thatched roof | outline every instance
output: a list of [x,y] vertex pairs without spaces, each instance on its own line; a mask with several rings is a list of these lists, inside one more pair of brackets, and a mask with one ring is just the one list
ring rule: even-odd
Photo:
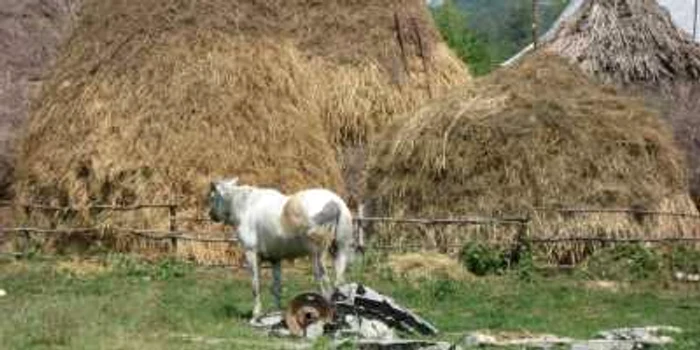
[[579,65],[584,71],[604,80],[625,85],[630,84],[657,86],[664,87],[673,81],[700,79],[700,46],[685,32],[676,26],[667,10],[659,5],[656,0],[584,0],[573,2],[577,10],[570,13],[553,29],[543,45],[547,51],[556,53]]
[[92,202],[127,203],[163,201],[173,194],[181,195],[193,211],[202,206],[202,195],[211,178],[238,175],[244,182],[277,187],[287,192],[310,186],[327,186],[344,193],[341,165],[336,158],[336,146],[363,143],[374,131],[394,115],[409,109],[445,89],[468,79],[466,68],[440,42],[426,9],[420,0],[308,1],[224,1],[185,2],[170,0],[125,1],[88,0],[83,5],[80,22],[66,46],[33,111],[27,134],[21,146],[17,188],[19,200],[47,200],[76,204]]
[[[374,215],[437,217],[473,215],[502,216],[533,215],[538,226],[533,229],[538,234],[576,234],[599,231],[644,232],[633,219],[607,216],[543,217],[533,214],[533,209],[543,207],[639,208],[697,213],[688,195],[684,161],[674,144],[672,134],[656,112],[645,107],[643,101],[619,95],[613,88],[600,86],[590,80],[575,67],[554,56],[540,54],[526,57],[521,64],[501,70],[397,120],[381,139],[390,140],[376,144],[368,169],[369,189]],[[667,222],[658,230],[661,221],[654,221],[651,232],[669,234],[684,228],[678,221]]]

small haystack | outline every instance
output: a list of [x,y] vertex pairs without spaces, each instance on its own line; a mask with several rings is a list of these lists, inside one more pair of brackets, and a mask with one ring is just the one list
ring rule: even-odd
[[[423,4],[417,0],[374,1],[227,1],[185,2],[169,0],[121,1],[86,0],[81,11],[81,20],[36,103],[19,158],[17,194],[20,201],[78,205],[93,203],[127,204],[166,201],[176,194],[187,210],[182,216],[203,212],[205,187],[212,178],[237,175],[243,182],[271,186],[290,192],[308,186],[327,186],[347,195],[336,148],[362,144],[395,114],[409,109],[467,78],[466,68],[443,46]],[[152,211],[122,216],[117,224],[166,228],[167,214]]]
[[[376,215],[433,217],[460,216],[474,214],[493,216],[533,216],[531,231],[539,235],[563,236],[607,232],[622,236],[641,233],[671,235],[692,233],[688,222],[678,219],[639,218],[608,214],[586,215],[535,211],[539,208],[577,207],[632,208],[698,213],[688,195],[684,163],[668,129],[655,112],[645,107],[642,101],[618,95],[615,90],[597,85],[563,59],[544,54],[527,57],[521,65],[502,70],[398,120],[381,139],[392,141],[377,143],[368,168],[370,182],[368,188]],[[503,241],[513,239],[518,228],[501,231],[493,227],[481,227],[473,232],[483,238]],[[455,239],[441,240],[453,244]]]
[[417,253],[393,254],[388,257],[387,265],[392,273],[398,277],[404,278],[413,282],[418,282],[422,280],[449,279],[454,280],[462,280],[470,278],[471,274],[463,267],[459,261],[447,255],[438,253],[424,252],[420,253],[416,252]]

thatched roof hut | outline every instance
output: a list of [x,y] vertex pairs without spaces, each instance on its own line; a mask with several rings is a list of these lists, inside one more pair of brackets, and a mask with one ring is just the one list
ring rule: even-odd
[[[368,168],[372,210],[376,215],[435,217],[475,215],[533,217],[533,234],[561,237],[602,232],[622,236],[633,236],[644,232],[650,234],[694,234],[692,224],[681,219],[656,218],[641,221],[634,217],[603,214],[559,215],[555,208],[630,208],[697,213],[688,195],[684,161],[676,147],[671,133],[656,112],[645,107],[643,101],[624,96],[610,87],[601,86],[591,81],[575,67],[554,56],[539,54],[527,58],[516,66],[505,68],[397,120],[381,139],[390,141],[377,144]],[[491,238],[505,240],[515,236],[512,230],[505,233],[492,232]],[[454,242],[453,237],[443,237],[442,242]]]
[[695,43],[689,35],[675,25],[668,11],[659,5],[656,0],[625,0],[621,1],[599,0],[588,0],[582,2],[579,8],[554,29],[552,37],[544,45],[545,49],[567,58],[572,62],[576,62],[585,72],[607,81],[624,84],[663,86],[679,80],[689,79],[694,80],[700,79],[700,46]]
[[652,103],[661,110],[663,119],[670,123],[677,139],[684,149],[689,167],[691,189],[696,202],[700,204],[700,163],[697,156],[700,152],[697,140],[699,134],[700,122],[696,116],[700,111],[700,107],[694,102],[700,99],[700,45],[685,31],[675,24],[669,11],[655,0],[614,1],[604,0],[582,0],[580,5],[553,30],[551,36],[542,47],[546,50],[562,56],[581,67],[588,74],[600,80],[614,83],[630,91],[642,94],[647,102]]
[[[347,194],[336,149],[362,144],[396,113],[404,112],[468,78],[467,68],[444,46],[421,0],[305,1],[224,1],[185,2],[170,0],[122,1],[86,0],[82,6],[81,18],[34,107],[26,136],[21,143],[16,188],[19,201],[43,201],[61,204],[115,203],[120,204],[167,201],[171,195],[178,195],[190,213],[202,210],[205,187],[212,178],[237,175],[246,183],[273,186],[288,192],[310,186],[326,186]],[[154,213],[142,218],[144,226],[165,222],[166,216]]]
[[[661,110],[662,118],[670,123],[677,139],[684,149],[689,167],[691,190],[696,203],[700,204],[700,147],[697,141],[700,136],[700,120],[696,117],[700,110],[700,104],[695,103],[700,99],[700,45],[692,40],[689,34],[674,23],[668,10],[662,6],[674,5],[671,9],[677,10],[674,1],[664,1],[660,4],[655,0],[572,0],[555,24],[540,40],[542,50],[560,55],[579,67],[590,76],[604,82],[613,83],[630,92],[641,94],[648,103]],[[532,52],[532,45],[503,64],[507,66],[516,62]]]

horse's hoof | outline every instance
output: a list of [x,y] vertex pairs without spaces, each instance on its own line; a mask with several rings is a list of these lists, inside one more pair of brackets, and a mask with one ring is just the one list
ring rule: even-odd
[[249,324],[253,326],[261,326],[263,325],[260,319],[261,317],[259,314],[258,316],[254,316],[249,320]]

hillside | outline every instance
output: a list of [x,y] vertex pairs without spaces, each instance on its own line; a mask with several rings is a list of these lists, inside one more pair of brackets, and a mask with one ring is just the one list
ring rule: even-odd
[[[494,64],[500,63],[513,55],[532,41],[531,29],[532,17],[532,9],[531,0],[452,0],[467,13],[467,25],[474,33],[485,41],[488,48]],[[549,0],[540,2],[540,11],[539,16],[540,24],[539,31],[542,35],[557,18],[567,4],[569,0]]]
[[7,198],[15,161],[11,148],[16,136],[27,117],[30,99],[43,79],[45,68],[50,65],[60,43],[69,31],[79,6],[79,0],[3,0],[0,15],[0,199]]

